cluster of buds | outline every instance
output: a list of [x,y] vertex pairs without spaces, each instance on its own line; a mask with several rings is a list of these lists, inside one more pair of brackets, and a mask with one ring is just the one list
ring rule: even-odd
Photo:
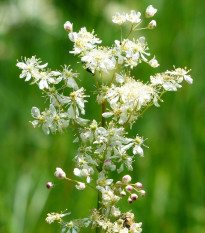
[[[131,182],[132,179],[130,175],[126,175],[122,177],[122,181],[117,181],[116,184],[118,186],[120,186],[120,193],[122,197],[125,197],[128,193],[128,203],[130,203],[130,204],[134,201],[138,199],[138,195],[143,196],[145,196],[146,192],[143,190],[142,189],[142,183],[138,182],[133,184]],[[137,193],[132,193],[132,191],[134,191]]]
[[[72,180],[72,179],[66,177],[66,173],[60,168],[57,167],[55,172],[54,175],[55,176],[59,179],[65,179],[69,181],[74,182],[76,183],[75,188],[76,186],[76,189],[80,190],[84,190],[86,186],[85,187],[85,183],[80,182],[76,180]],[[48,190],[49,189],[50,189],[54,187],[54,184],[51,182],[47,182],[46,186]]]

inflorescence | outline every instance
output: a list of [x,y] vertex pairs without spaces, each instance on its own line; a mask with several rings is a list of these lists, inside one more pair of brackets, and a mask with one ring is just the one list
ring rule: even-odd
[[[77,233],[82,228],[87,227],[96,228],[99,233],[101,229],[105,232],[138,233],[142,231],[141,222],[136,222],[132,211],[122,213],[119,207],[119,201],[123,198],[127,198],[127,202],[131,204],[141,196],[145,196],[146,192],[142,188],[142,184],[136,181],[132,182],[132,177],[128,175],[123,176],[121,180],[115,181],[109,177],[111,171],[120,173],[125,170],[133,171],[132,164],[137,155],[144,156],[144,137],[137,135],[133,138],[128,137],[127,128],[132,126],[152,105],[159,107],[163,93],[170,91],[177,91],[181,86],[183,80],[192,85],[193,81],[187,69],[177,68],[150,76],[150,82],[144,83],[131,75],[131,70],[141,63],[146,63],[153,68],[157,68],[159,64],[155,56],[151,57],[145,37],[131,38],[134,32],[143,29],[153,29],[157,26],[155,19],[148,22],[146,27],[139,27],[156,14],[157,10],[151,5],[146,8],[145,17],[141,19],[141,13],[133,10],[129,13],[116,13],[111,20],[121,28],[121,38],[114,41],[113,46],[101,46],[102,41],[95,35],[94,31],[90,32],[84,27],[77,32],[73,31],[73,24],[68,21],[64,24],[64,29],[68,32],[68,36],[73,45],[71,53],[79,57],[84,69],[88,71],[96,86],[97,91],[96,100],[98,104],[102,106],[102,121],[98,122],[94,119],[85,119],[85,105],[90,97],[84,88],[79,86],[77,82],[79,74],[72,71],[71,66],[65,66],[62,71],[53,71],[47,68],[47,64],[41,64],[41,60],[35,57],[27,58],[16,64],[22,71],[20,77],[38,86],[49,104],[47,108],[42,111],[37,107],[32,107],[31,114],[34,119],[31,123],[34,127],[41,127],[45,134],[55,134],[58,130],[61,134],[65,129],[70,128],[76,132],[75,142],[79,144],[78,152],[73,160],[75,162],[74,175],[81,181],[68,178],[62,168],[56,168],[54,175],[59,179],[74,183],[77,190],[83,190],[87,186],[95,189],[100,196],[98,209],[92,209],[90,217],[66,221],[62,219],[71,213],[49,213],[46,220],[49,224],[56,221],[62,226],[62,232],[71,233]],[[123,39],[122,25],[126,23],[130,24],[130,33]],[[51,181],[46,184],[49,190],[55,186]],[[97,180],[93,180],[94,173],[97,173]],[[105,77],[109,76],[109,82]]]

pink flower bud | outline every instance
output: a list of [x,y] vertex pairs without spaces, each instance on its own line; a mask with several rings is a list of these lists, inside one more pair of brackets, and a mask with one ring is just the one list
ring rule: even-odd
[[56,168],[56,170],[54,174],[57,178],[62,179],[66,178],[66,175],[64,171],[60,168]]
[[104,163],[110,163],[112,161],[109,159],[107,160],[105,160]]
[[119,193],[124,197],[125,195],[126,197],[126,192],[124,190]]
[[127,185],[125,189],[128,191],[132,191],[133,189],[134,188],[130,185]]
[[128,199],[128,203],[132,204],[130,203],[132,203],[132,199],[129,197]]
[[71,24],[68,20],[64,25],[64,29],[68,32],[70,32],[68,33],[72,32],[73,28],[73,24]]
[[125,175],[124,177],[123,175],[122,181],[125,183],[129,183],[131,180],[132,179],[130,175]]
[[138,195],[136,194],[131,194],[131,198],[134,202],[138,197]]
[[52,182],[48,182],[46,185],[47,189],[50,189],[54,187],[54,184]]
[[84,190],[86,186],[85,187],[85,183],[79,182],[78,183],[75,187],[79,190]]
[[145,196],[146,195],[146,191],[144,190],[140,190],[140,192],[141,196]]
[[142,183],[138,182],[135,184],[136,187],[141,189],[143,187]]
[[148,25],[149,30],[150,29],[154,29],[157,25],[155,20],[152,20]]

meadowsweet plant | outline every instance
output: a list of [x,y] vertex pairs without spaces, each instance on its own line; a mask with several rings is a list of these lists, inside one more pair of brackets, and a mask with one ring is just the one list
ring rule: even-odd
[[[78,144],[78,149],[73,160],[75,164],[73,177],[67,177],[66,173],[60,168],[56,168],[54,175],[59,179],[67,181],[80,191],[89,188],[95,189],[98,202],[87,218],[72,219],[70,212],[48,213],[46,220],[49,224],[56,221],[61,225],[63,233],[80,233],[82,228],[87,228],[91,231],[101,232],[140,233],[142,229],[141,219],[136,219],[132,210],[124,212],[120,208],[120,199],[126,199],[129,205],[142,197],[146,194],[141,183],[129,174],[122,176],[120,180],[113,180],[112,176],[115,172],[120,173],[124,171],[133,171],[133,161],[139,156],[144,156],[144,137],[137,134],[134,138],[129,137],[127,131],[151,106],[159,107],[159,103],[162,102],[162,96],[165,92],[174,91],[181,87],[183,80],[191,84],[193,81],[187,69],[177,68],[150,76],[150,81],[145,83],[132,76],[131,71],[142,62],[156,69],[160,65],[155,57],[151,55],[145,37],[137,38],[135,32],[144,29],[152,29],[156,27],[156,20],[149,20],[156,14],[157,9],[150,5],[143,16],[134,10],[128,13],[116,13],[111,20],[120,28],[121,34],[120,38],[114,41],[112,46],[101,46],[102,41],[95,35],[94,31],[90,32],[84,27],[77,32],[73,28],[73,24],[67,21],[64,26],[70,40],[73,44],[72,54],[78,56],[84,69],[88,71],[89,82],[96,86],[96,103],[101,105],[100,122],[95,119],[85,119],[85,107],[89,102],[89,98],[92,93],[87,93],[84,87],[79,86],[79,74],[73,71],[69,65],[65,65],[62,71],[53,71],[47,68],[47,63],[41,65],[41,60],[34,56],[17,63],[17,65],[22,71],[20,77],[38,86],[49,104],[42,112],[38,107],[32,107],[31,114],[34,119],[31,122],[34,127],[41,127],[45,134],[50,134],[62,133],[68,128],[76,132],[74,142]],[[124,36],[123,28],[125,23],[130,29],[129,33]],[[46,186],[49,190],[54,187],[53,182],[48,182]],[[146,26],[141,27],[142,23]]]

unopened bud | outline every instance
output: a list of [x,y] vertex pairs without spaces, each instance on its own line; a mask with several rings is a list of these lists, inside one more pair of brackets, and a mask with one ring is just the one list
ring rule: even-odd
[[122,181],[125,183],[129,183],[131,180],[132,179],[130,175],[125,175],[124,177],[123,175]]
[[134,202],[138,197],[138,195],[136,194],[131,194],[131,198]]
[[134,188],[130,185],[127,185],[125,189],[128,191],[132,191],[133,189]]
[[138,182],[135,184],[136,187],[141,189],[143,187],[142,183]]
[[140,192],[141,196],[145,196],[146,195],[146,191],[142,190],[140,190]]
[[147,18],[153,17],[156,13],[157,12],[157,8],[156,10],[152,5],[149,5],[146,10],[146,13],[145,14]]
[[56,168],[56,170],[54,174],[57,178],[62,179],[66,178],[66,175],[64,171],[60,168]]
[[84,190],[86,186],[85,187],[85,183],[79,182],[78,183],[78,184],[74,186],[79,190]]
[[124,197],[125,195],[126,197],[126,192],[124,190],[119,193]]
[[128,201],[128,203],[132,204],[131,203],[133,202],[131,198],[129,196]]
[[151,67],[156,68],[160,65],[159,64],[157,60],[154,58],[156,57],[153,58],[148,62]]
[[155,20],[152,20],[148,25],[149,30],[150,29],[154,29],[156,26],[157,25]]
[[116,184],[116,185],[121,186],[122,184],[122,182],[121,181],[117,181]]
[[54,187],[54,184],[52,182],[48,182],[46,185],[47,189],[50,189]]
[[68,21],[64,24],[64,28],[68,33],[72,32],[73,28],[73,24]]

